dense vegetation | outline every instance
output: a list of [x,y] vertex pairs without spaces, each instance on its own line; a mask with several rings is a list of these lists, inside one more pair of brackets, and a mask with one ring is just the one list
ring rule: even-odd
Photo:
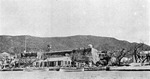
[[[131,49],[132,48],[139,43],[131,43],[126,41],[118,40],[114,38],[106,37],[90,36],[89,35],[85,36],[77,35],[78,36],[62,37],[41,37],[25,36],[0,36],[0,53],[4,52],[13,53],[11,54],[23,52],[25,48],[25,39],[26,41],[26,47],[27,51],[46,51],[47,49],[47,45],[52,45],[52,47],[51,49],[55,51],[65,50],[70,50],[78,48],[82,48],[85,47],[85,49],[88,45],[89,44],[93,44],[95,49],[109,51],[115,50],[119,50],[123,48],[127,49]],[[149,46],[145,45],[144,46],[142,49],[147,50],[149,50],[150,48]]]

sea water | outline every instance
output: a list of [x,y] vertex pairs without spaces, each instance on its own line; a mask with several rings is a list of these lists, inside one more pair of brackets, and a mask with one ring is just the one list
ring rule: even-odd
[[65,72],[53,71],[37,72],[39,71],[33,72],[17,71],[2,71],[4,72],[0,72],[0,79],[149,79],[150,77],[150,71],[92,71],[76,72]]

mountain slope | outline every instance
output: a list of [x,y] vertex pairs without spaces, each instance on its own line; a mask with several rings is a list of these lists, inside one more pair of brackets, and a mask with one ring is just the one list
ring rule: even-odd
[[[0,53],[3,52],[18,53],[23,52],[23,51],[25,48],[25,41],[26,39],[26,43],[27,51],[32,51],[30,50],[36,51],[43,50],[47,50],[47,45],[52,45],[52,50],[56,51],[65,50],[69,50],[77,48],[86,47],[90,44],[94,45],[95,48],[99,50],[115,50],[123,48],[128,48],[132,47],[138,43],[131,43],[126,41],[118,40],[114,38],[106,37],[102,37],[86,35],[81,35],[65,37],[42,37],[26,36],[25,35],[19,36],[6,36],[2,35],[4,36],[0,36]],[[146,45],[145,46],[146,49],[150,49],[150,47]]]

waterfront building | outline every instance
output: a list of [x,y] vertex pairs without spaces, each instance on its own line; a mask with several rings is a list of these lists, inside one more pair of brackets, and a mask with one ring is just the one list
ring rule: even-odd
[[[75,66],[82,66],[86,64],[87,65],[92,64],[90,63],[95,64],[96,64],[97,61],[99,61],[99,56],[98,52],[95,48],[94,49],[92,45],[88,45],[90,46],[87,48],[81,48],[70,50],[54,51],[50,50],[52,51],[46,52],[37,52],[31,53],[33,52],[28,53],[26,52],[27,53],[22,53],[21,55],[21,59],[33,59],[37,61],[33,61],[37,63],[36,66],[40,63],[42,62],[43,63],[47,63],[43,65],[45,66],[45,65],[49,67],[50,66],[72,66],[70,65]],[[40,66],[42,66],[41,64]],[[35,63],[34,64],[35,66]]]
[[46,60],[41,60],[34,62],[34,66],[37,67],[58,67],[71,66],[71,63],[72,61],[70,57],[55,57],[51,58],[47,58]]

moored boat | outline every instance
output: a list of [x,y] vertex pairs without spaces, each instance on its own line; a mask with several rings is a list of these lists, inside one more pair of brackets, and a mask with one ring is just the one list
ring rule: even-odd
[[49,71],[49,68],[43,67],[28,67],[23,70],[25,71],[29,71],[27,72],[34,71]]
[[106,67],[108,66],[104,67],[90,67],[84,68],[84,71],[109,71],[110,69],[110,67]]
[[0,71],[13,71],[9,68],[3,68],[5,69],[1,69]]
[[60,69],[60,67],[49,67],[49,71],[59,71]]
[[23,71],[25,69],[23,68],[2,68],[4,69],[0,69],[0,71]]
[[11,69],[8,64],[3,64],[3,66],[0,70],[1,71],[11,71]]
[[66,72],[80,72],[84,71],[84,68],[71,67],[61,67],[59,71]]
[[15,71],[23,71],[25,69],[23,68],[13,68],[10,70]]

